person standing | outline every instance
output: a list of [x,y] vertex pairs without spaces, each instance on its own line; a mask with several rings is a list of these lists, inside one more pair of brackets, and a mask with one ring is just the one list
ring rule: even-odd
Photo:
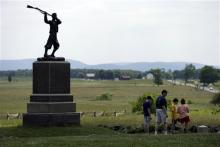
[[155,131],[155,135],[157,135],[158,129],[159,126],[162,125],[165,132],[165,135],[167,135],[167,120],[166,120],[168,116],[167,113],[167,104],[166,97],[168,92],[166,90],[162,90],[161,95],[157,98],[156,103],[156,118]]
[[151,96],[147,96],[146,99],[146,100],[143,104],[144,119],[144,129],[145,133],[146,133],[150,134],[149,133],[150,122],[152,118],[151,117],[151,111],[152,101],[152,97]]
[[171,106],[171,114],[172,126],[172,130],[174,133],[176,126],[176,124],[178,120],[177,109],[178,99],[176,98],[174,98]]
[[183,125],[184,129],[184,133],[186,133],[187,132],[188,124],[190,121],[189,114],[188,116],[189,110],[189,109],[187,105],[185,103],[185,99],[181,99],[181,105],[179,105],[177,109],[177,113],[179,114],[179,120],[182,125]]

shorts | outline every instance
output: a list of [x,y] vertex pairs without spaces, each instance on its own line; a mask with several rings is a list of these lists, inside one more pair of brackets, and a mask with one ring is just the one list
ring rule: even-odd
[[55,49],[58,49],[60,45],[59,44],[58,40],[57,39],[57,35],[56,34],[52,34],[52,32],[49,36],[49,37],[45,46],[46,49],[50,49],[52,46],[53,45]]
[[181,124],[190,122],[190,120],[189,116],[186,116],[186,117],[179,119],[179,121]]
[[167,118],[166,112],[162,109],[156,109],[156,122],[159,123],[163,123],[163,124],[167,123],[166,120],[167,122],[166,118]]
[[151,120],[152,119],[148,116],[144,115],[144,124],[149,124]]

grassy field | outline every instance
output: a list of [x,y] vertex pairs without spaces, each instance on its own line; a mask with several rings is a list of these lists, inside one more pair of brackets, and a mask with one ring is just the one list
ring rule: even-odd
[[155,147],[162,147],[166,146],[171,147],[208,147],[216,147],[220,146],[219,140],[220,138],[220,134],[208,133],[210,134],[192,134],[194,133],[186,134],[170,134],[166,136],[159,134],[158,136],[141,134],[126,134],[115,132],[105,128],[100,128],[84,118],[83,117],[81,126],[66,127],[32,128],[25,128],[21,127],[21,121],[16,120],[12,121],[1,121],[2,126],[0,128],[0,147],[71,147],[109,147],[148,147],[146,146]]
[[[176,98],[184,98],[193,102],[189,106],[191,110],[190,116],[191,118],[191,125],[198,125],[202,124],[209,125],[220,125],[220,113],[213,115],[212,112],[220,107],[209,104],[213,94],[195,89],[190,87],[180,86],[173,86],[167,83],[159,87],[155,86],[152,81],[144,80],[116,81],[98,81],[76,80],[71,80],[71,92],[74,96],[74,99],[77,104],[77,112],[103,112],[101,111],[109,112],[120,112],[125,110],[128,112],[124,115],[119,117],[108,116],[100,117],[83,116],[81,119],[81,126],[75,127],[41,128],[25,128],[21,127],[21,120],[0,120],[0,146],[143,146],[148,145],[153,146],[220,146],[219,139],[220,139],[220,135],[216,134],[189,134],[167,135],[169,136],[160,135],[156,137],[152,135],[148,136],[141,134],[128,135],[115,132],[108,129],[97,127],[100,124],[119,124],[139,126],[143,121],[143,116],[139,114],[132,114],[130,102],[135,101],[137,97],[145,93],[153,93],[159,95],[162,89],[168,89],[168,99]],[[32,83],[31,79],[27,79],[20,78],[15,81],[10,83],[5,79],[0,79],[0,113],[21,113],[26,112],[26,104],[29,100],[29,97],[32,92]],[[96,101],[96,97],[104,93],[109,93],[113,95],[111,101]]]

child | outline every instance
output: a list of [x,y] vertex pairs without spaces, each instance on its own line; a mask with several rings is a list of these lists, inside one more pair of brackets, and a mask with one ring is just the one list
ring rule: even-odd
[[172,126],[172,130],[174,131],[175,130],[177,121],[178,121],[177,110],[178,99],[176,98],[174,98],[173,101],[171,108],[171,112]]
[[166,90],[162,90],[161,94],[163,95],[158,96],[158,98],[156,100],[156,116],[155,131],[155,135],[157,135],[158,129],[159,126],[162,125],[164,130],[165,130],[165,135],[167,135],[167,116],[168,118],[167,111],[167,102],[166,97],[168,93]]
[[144,118],[144,131],[149,134],[149,129],[151,118],[151,112],[152,98],[151,96],[147,96],[146,100],[143,104]]
[[177,109],[177,113],[179,114],[179,120],[182,125],[184,125],[184,131],[186,134],[187,130],[188,124],[190,121],[188,114],[189,113],[189,109],[187,105],[185,103],[185,99],[181,99],[181,105],[179,105]]

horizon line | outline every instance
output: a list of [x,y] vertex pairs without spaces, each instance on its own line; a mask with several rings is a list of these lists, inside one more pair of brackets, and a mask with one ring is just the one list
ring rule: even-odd
[[[194,64],[198,64],[211,66],[215,66],[220,67],[220,63],[219,65],[214,64],[216,65],[212,64],[205,64],[197,62],[183,61],[131,61],[115,62],[106,62],[93,64],[89,64],[85,62],[79,60],[66,58],[65,60],[73,60],[78,62],[82,62],[80,63],[88,65],[93,65],[108,64],[127,64],[142,63],[183,63]],[[35,60],[35,58],[23,58],[21,59],[0,59],[0,61],[4,61],[11,60],[15,61],[16,60]]]

